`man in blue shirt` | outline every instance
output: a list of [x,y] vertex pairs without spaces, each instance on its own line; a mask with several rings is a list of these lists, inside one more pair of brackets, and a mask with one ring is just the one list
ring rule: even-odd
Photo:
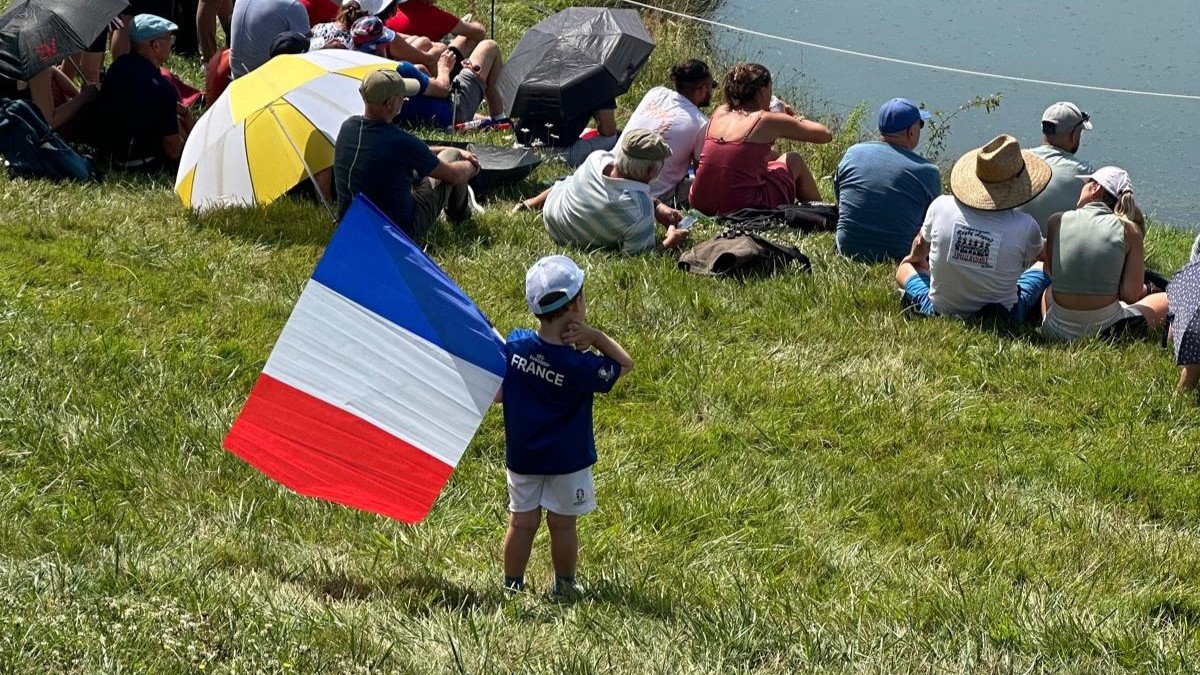
[[836,240],[838,252],[849,257],[868,262],[901,259],[909,253],[914,238],[920,229],[928,206],[941,193],[940,172],[935,165],[913,151],[919,142],[922,128],[931,115],[907,100],[898,98],[887,102],[880,109],[878,117],[880,140],[856,144],[849,149],[841,160],[834,178],[834,186],[839,208]]
[[504,543],[505,587],[513,591],[524,588],[524,574],[544,507],[551,540],[551,554],[555,575],[552,596],[576,592],[575,578],[578,550],[575,519],[596,509],[591,468],[596,461],[592,416],[593,394],[609,392],[619,377],[633,368],[633,361],[618,343],[601,331],[586,324],[582,271],[569,257],[556,255],[540,259],[526,274],[526,303],[539,320],[538,331],[518,329],[509,334],[506,344],[507,367],[500,395],[504,408],[510,520]]
[[472,202],[467,183],[479,170],[478,161],[473,153],[450,148],[429,147],[418,139],[394,126],[392,121],[403,105],[405,97],[418,93],[419,83],[391,69],[373,71],[363,81],[359,90],[364,102],[364,115],[350,117],[340,128],[335,148],[334,173],[339,219],[347,211],[356,194],[362,193],[398,227],[414,239],[421,237],[430,229],[443,209],[452,222],[458,222],[469,216]]

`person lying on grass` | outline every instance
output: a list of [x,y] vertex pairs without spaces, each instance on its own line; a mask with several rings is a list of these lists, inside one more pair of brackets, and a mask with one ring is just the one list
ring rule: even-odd
[[656,241],[655,221],[667,228],[663,248],[677,247],[688,235],[688,231],[674,227],[682,218],[681,213],[649,195],[649,185],[661,171],[667,158],[671,156],[671,148],[656,131],[638,129],[622,136],[622,143],[616,152],[596,151],[570,176],[533,198],[519,202],[514,211],[530,209],[543,211],[546,231],[555,243],[586,248],[610,248],[633,254],[654,250]]
[[587,324],[582,270],[567,256],[555,255],[539,259],[526,273],[526,304],[539,321],[539,330],[517,329],[508,334],[505,347],[507,368],[497,400],[503,403],[510,519],[503,544],[504,588],[514,592],[524,589],[524,576],[544,508],[550,535],[552,560],[555,577],[550,591],[551,597],[572,597],[580,592],[575,582],[578,552],[576,519],[596,509],[592,469],[597,459],[592,418],[593,394],[609,392],[620,376],[632,371],[634,364],[627,352],[613,338]]

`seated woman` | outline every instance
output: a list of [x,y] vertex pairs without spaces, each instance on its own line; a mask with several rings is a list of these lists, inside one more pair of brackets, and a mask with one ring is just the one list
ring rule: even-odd
[[1162,327],[1167,311],[1167,294],[1159,292],[1147,295],[1144,284],[1144,219],[1133,198],[1132,185],[1126,172],[1111,166],[1078,178],[1085,181],[1076,210],[1053,215],[1047,220],[1046,271],[1053,280],[1043,299],[1043,335],[1053,340],[1066,341],[1094,335],[1127,318],[1143,318],[1151,328]]
[[71,132],[78,126],[80,114],[88,104],[98,97],[98,88],[92,84],[86,84],[79,89],[59,68],[51,66],[45,69],[26,82],[0,77],[0,97],[27,100],[37,107],[49,126],[70,140],[77,135]]
[[723,84],[723,103],[714,111],[706,133],[689,199],[692,206],[706,215],[722,215],[744,208],[771,208],[799,201],[819,201],[820,194],[814,178],[800,154],[791,151],[779,156],[773,151],[773,145],[779,138],[821,144],[832,141],[832,133],[823,125],[806,119],[786,105],[784,112],[771,112],[770,106],[773,95],[770,72],[761,64],[739,63],[725,76]]

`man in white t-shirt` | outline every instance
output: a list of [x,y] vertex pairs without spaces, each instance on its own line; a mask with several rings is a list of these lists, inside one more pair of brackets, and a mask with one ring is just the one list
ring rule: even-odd
[[708,119],[699,109],[711,104],[715,82],[706,63],[693,59],[672,66],[670,73],[673,89],[660,86],[650,90],[641,101],[626,125],[623,135],[637,129],[645,129],[657,132],[671,146],[672,154],[667,160],[661,173],[650,183],[650,194],[666,203],[681,206],[686,205],[689,184],[685,183],[688,171],[699,158]]
[[1042,256],[1044,241],[1035,218],[1016,210],[1044,190],[1051,177],[1051,167],[1033,153],[1021,149],[1016,139],[1004,134],[959,159],[952,170],[951,194],[936,198],[930,206],[909,255],[899,264],[895,280],[904,293],[903,304],[922,314],[974,315],[988,310],[1002,310],[1014,324],[1022,322],[1030,309],[1037,307],[1051,280],[1036,260]]

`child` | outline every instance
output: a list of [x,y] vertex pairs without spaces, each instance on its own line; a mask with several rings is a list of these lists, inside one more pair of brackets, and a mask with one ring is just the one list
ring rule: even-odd
[[[541,517],[541,508],[546,508],[555,578],[550,596],[557,597],[578,593],[575,578],[577,556],[576,517],[595,510],[594,490],[591,467],[596,461],[592,421],[593,393],[610,391],[619,376],[633,369],[633,361],[621,346],[604,333],[586,324],[582,271],[571,259],[557,254],[540,259],[526,273],[526,301],[540,322],[537,332],[519,328],[508,335],[506,347],[507,369],[498,401],[504,401],[507,477],[510,519],[504,543],[505,588],[513,592],[524,589],[524,575]],[[588,353],[591,347],[601,354]]]

